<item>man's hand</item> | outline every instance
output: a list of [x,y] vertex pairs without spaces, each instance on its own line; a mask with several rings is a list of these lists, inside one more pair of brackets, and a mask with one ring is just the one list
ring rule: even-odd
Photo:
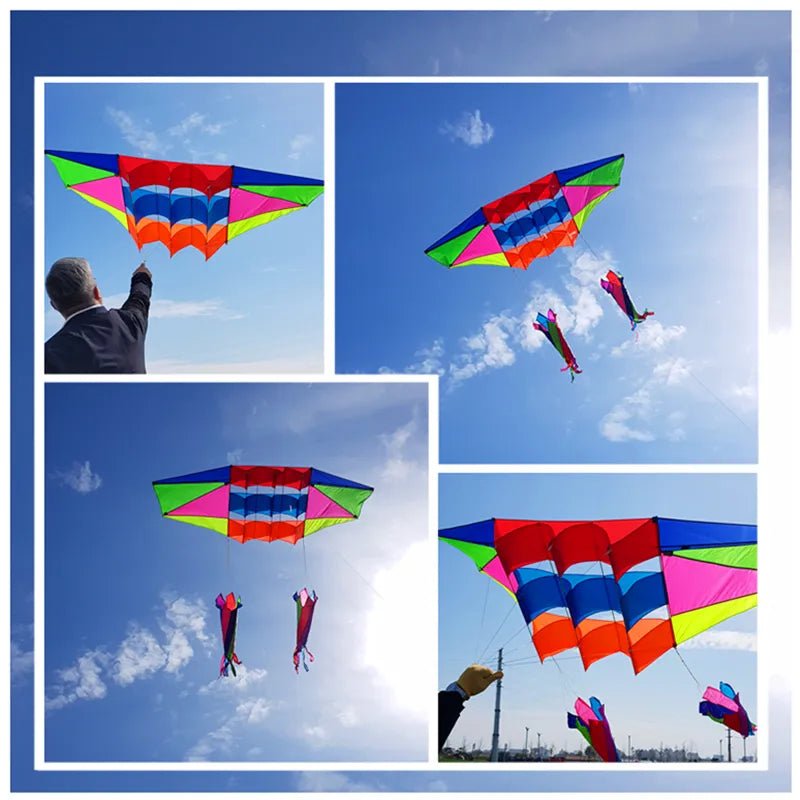
[[141,274],[145,274],[148,278],[152,278],[152,274],[150,270],[149,270],[143,261],[137,268],[134,272],[133,275]]
[[466,668],[456,683],[461,687],[468,696],[473,696],[482,692],[497,680],[503,678],[503,671],[493,671],[490,667],[474,664]]

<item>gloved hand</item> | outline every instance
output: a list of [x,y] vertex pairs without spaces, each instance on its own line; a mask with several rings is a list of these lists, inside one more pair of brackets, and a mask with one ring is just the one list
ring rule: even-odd
[[482,692],[497,680],[503,678],[503,671],[493,671],[490,667],[474,664],[466,668],[462,674],[456,682],[461,689],[470,697]]

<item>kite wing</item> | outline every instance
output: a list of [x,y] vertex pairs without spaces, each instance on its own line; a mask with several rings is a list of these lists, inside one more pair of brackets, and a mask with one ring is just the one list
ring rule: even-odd
[[541,660],[577,647],[584,667],[617,652],[628,656],[637,674],[669,650],[725,620],[757,605],[757,526],[655,518],[597,521],[552,521],[496,519],[440,530],[439,537],[468,555],[482,571],[513,594],[531,632],[533,644]]
[[195,164],[108,154],[47,150],[46,154],[55,166],[65,186],[88,202],[112,215],[128,232],[140,251],[145,243],[160,242],[166,246],[171,256],[187,246],[195,247],[208,259],[223,245],[243,233],[308,205],[323,192],[323,181],[229,165]]
[[560,370],[563,372],[569,370],[571,378],[574,382],[574,377],[576,373],[581,373],[581,369],[578,366],[575,358],[563,334],[558,325],[555,312],[550,308],[546,316],[538,312],[536,321],[532,324],[535,329],[542,332],[565,361],[566,366]]
[[576,714],[567,713],[567,723],[569,728],[578,730],[604,762],[616,762],[620,760],[610,729],[608,721],[605,715],[604,707],[596,697],[591,697],[588,704],[579,697],[575,704]]
[[314,468],[230,465],[223,467],[155,481],[153,485],[163,517],[210,529],[241,543],[253,540],[270,541],[281,540],[294,544],[302,538],[326,527],[348,522],[359,517],[363,505],[373,492],[372,488]]
[[739,734],[744,738],[756,734],[757,726],[751,722],[747,713],[740,701],[738,693],[727,683],[721,682],[718,689],[708,687],[699,705],[699,713],[708,717],[720,724]]
[[551,173],[511,193],[483,206],[425,250],[428,256],[449,268],[471,265],[492,265],[526,269],[535,259],[549,255],[558,247],[573,246],[586,220],[599,203],[620,184],[625,155],[617,155]]
[[310,662],[314,662],[314,657],[307,647],[307,642],[313,618],[314,610],[318,599],[314,591],[310,595],[306,588],[294,593],[293,598],[297,606],[297,624],[296,645],[293,656],[293,662],[296,673],[298,672],[301,658],[305,672],[309,670],[306,662],[306,654]]
[[645,321],[648,316],[654,315],[654,313],[645,309],[644,313],[640,314],[635,308],[627,290],[625,286],[623,277],[612,270],[609,270],[605,278],[600,280],[601,287],[612,297],[623,312],[630,319],[632,331],[639,324]]
[[240,598],[236,598],[234,594],[230,593],[225,597],[220,593],[216,599],[216,605],[220,612],[220,618],[223,650],[223,654],[220,664],[220,677],[227,677],[229,671],[236,677],[236,670],[234,665],[240,665],[241,662],[235,651],[235,641],[238,611],[242,606]]

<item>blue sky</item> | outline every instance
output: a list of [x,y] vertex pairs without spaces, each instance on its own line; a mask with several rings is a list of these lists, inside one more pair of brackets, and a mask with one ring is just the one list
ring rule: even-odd
[[[750,461],[756,457],[757,281],[756,220],[756,88],[751,85],[418,85],[341,85],[337,90],[337,370],[344,371],[436,372],[442,376],[441,457],[444,462],[611,462]],[[627,155],[621,187],[599,205],[585,225],[575,248],[562,248],[523,271],[489,267],[444,268],[424,255],[423,250],[479,206],[553,170],[620,153]],[[550,307],[558,312],[560,325],[584,372],[573,383],[560,370],[564,362],[530,322]],[[598,284],[610,267],[622,273],[636,306],[656,313],[632,335],[626,318]]]
[[[131,274],[145,256],[155,279],[146,353],[148,372],[314,372],[322,369],[322,224],[324,199],[234,239],[206,261],[195,248],[186,248],[171,258],[161,243],[147,244],[140,254],[133,240],[112,217],[64,189],[55,167],[45,163],[45,267],[66,254],[88,257],[108,306],[119,306],[126,298]],[[45,143],[51,149],[114,153],[197,163],[220,163],[316,178],[323,178],[322,86],[311,84],[111,84],[49,84],[45,97]],[[45,335],[51,336],[64,321],[47,303]]]
[[[427,715],[424,696],[396,679],[402,653],[422,646],[418,629],[434,587],[408,601],[408,578],[427,574],[419,562],[427,559],[427,405],[425,385],[202,385],[128,385],[52,385],[47,388],[46,500],[46,760],[256,760],[261,761],[422,759],[426,755]],[[231,463],[313,466],[376,487],[358,521],[326,530],[293,547],[283,543],[238,545],[212,532],[162,519],[150,481]],[[236,650],[245,664],[237,678],[216,680],[220,655],[219,618],[213,603],[218,592],[242,595]],[[294,592],[306,584],[320,596],[308,646],[316,658],[308,674],[295,675],[291,662],[295,632]],[[75,425],[75,408],[91,413],[91,429]]]
[[[583,740],[566,728],[565,716],[578,696],[596,695],[604,702],[618,747],[626,749],[628,734],[633,748],[685,745],[707,757],[719,752],[719,740],[725,731],[697,714],[697,704],[704,688],[725,679],[737,689],[754,723],[759,721],[756,693],[756,610],[744,613],[691,640],[678,649],[702,687],[699,692],[693,678],[674,653],[667,653],[635,677],[626,656],[617,655],[601,660],[585,671],[573,651],[540,664],[516,604],[507,593],[475,569],[474,563],[453,547],[439,543],[439,670],[441,686],[457,679],[465,665],[472,662],[495,663],[500,646],[509,665],[504,683],[501,746],[523,747],[525,726],[542,733],[542,744],[575,751]],[[749,475],[444,475],[440,477],[440,527],[448,527],[494,517],[541,519],[613,519],[655,516],[753,524],[756,519],[755,479]],[[458,747],[464,739],[489,747],[493,721],[494,691],[470,700],[450,739]],[[742,756],[741,739],[734,737],[733,758]],[[757,741],[748,740],[748,754],[754,754]]]

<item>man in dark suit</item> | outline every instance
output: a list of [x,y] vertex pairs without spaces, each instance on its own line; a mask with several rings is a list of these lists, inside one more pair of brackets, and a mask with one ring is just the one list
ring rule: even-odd
[[151,274],[143,262],[132,275],[130,294],[120,309],[107,309],[103,304],[102,297],[88,262],[84,258],[61,258],[53,264],[46,279],[46,288],[51,304],[65,319],[64,326],[45,343],[45,372],[78,374],[97,373],[146,373],[144,349],[153,280]]

